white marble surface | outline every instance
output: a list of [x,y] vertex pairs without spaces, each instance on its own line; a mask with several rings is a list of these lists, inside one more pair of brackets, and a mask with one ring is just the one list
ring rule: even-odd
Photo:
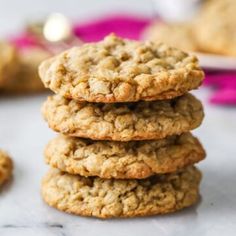
[[[49,207],[41,200],[39,191],[41,179],[47,168],[43,161],[43,149],[48,140],[56,135],[47,127],[40,114],[40,106],[45,99],[45,95],[29,97],[0,98],[0,147],[5,149],[12,155],[15,164],[14,177],[11,183],[4,187],[0,193],[0,236],[7,236],[54,236],[58,235],[67,236],[81,235],[85,236],[96,235],[106,235],[121,236],[158,235],[169,236],[173,235],[210,236],[225,235],[230,236],[236,235],[236,190],[235,186],[236,178],[236,108],[227,108],[210,106],[205,102],[206,117],[202,126],[195,132],[201,139],[206,148],[208,155],[206,160],[199,165],[204,174],[203,182],[201,186],[202,200],[197,206],[171,215],[134,219],[112,220],[101,220],[78,217],[63,213]],[[198,97],[204,100],[208,93],[204,88],[201,92],[197,92]]]

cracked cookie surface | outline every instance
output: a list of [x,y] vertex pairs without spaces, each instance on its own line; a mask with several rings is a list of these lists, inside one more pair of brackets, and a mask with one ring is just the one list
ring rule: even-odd
[[45,160],[51,166],[71,174],[78,174],[82,176],[98,176],[101,178],[131,179],[139,179],[146,178],[152,175],[156,174],[174,172],[184,167],[195,163],[205,158],[205,152],[198,140],[189,133],[186,133],[179,136],[171,136],[165,139],[150,141],[117,142],[111,141],[95,141],[87,139],[74,138],[61,135],[50,141],[45,150]]
[[154,101],[150,102],[126,103],[109,104],[80,102],[73,100],[69,100],[57,95],[49,97],[42,107],[42,112],[45,119],[52,129],[66,135],[93,139],[98,140],[106,140],[123,141],[140,140],[159,139],[189,131],[197,127],[201,124],[204,115],[203,112],[203,108],[200,101],[190,94],[187,94],[180,97],[170,100]]
[[13,168],[13,163],[11,159],[8,155],[8,154],[1,150],[0,151],[0,187],[3,184],[11,177]]
[[152,42],[141,42],[123,39],[119,38],[114,35],[109,35],[102,42],[86,44],[80,47],[75,47],[43,62],[39,68],[39,73],[44,85],[62,96],[67,98],[81,101],[110,103],[121,102],[131,102],[143,100],[160,100],[174,98],[200,86],[204,76],[203,72],[199,66],[197,58],[174,48],[169,47],[163,44],[159,44]]
[[177,173],[161,175],[156,175],[147,179],[141,180],[125,180],[103,179],[96,177],[83,177],[76,175],[67,174],[56,169],[51,169],[43,179],[41,192],[44,200],[51,206],[66,212],[84,216],[90,216],[102,218],[121,217],[131,217],[152,215],[173,212],[192,205],[197,202],[199,195],[199,185],[201,178],[201,172],[194,167],[189,167]]

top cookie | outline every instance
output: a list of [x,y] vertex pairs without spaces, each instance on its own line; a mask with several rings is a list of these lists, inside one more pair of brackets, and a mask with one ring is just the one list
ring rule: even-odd
[[204,75],[203,71],[199,67],[197,58],[174,48],[169,47],[163,44],[152,42],[140,42],[118,38],[114,34],[107,36],[102,42],[86,44],[80,47],[75,47],[43,62],[39,68],[39,73],[45,86],[64,97],[81,101],[110,103],[117,102],[132,102],[142,100],[158,100],[174,98],[200,86]]

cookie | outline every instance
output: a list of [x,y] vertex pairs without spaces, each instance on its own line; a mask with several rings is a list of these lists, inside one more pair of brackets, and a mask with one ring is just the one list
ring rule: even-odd
[[142,100],[160,100],[173,98],[181,95],[190,90],[198,88],[202,82],[204,74],[199,66],[197,58],[174,48],[169,47],[163,44],[151,42],[141,42],[118,38],[113,34],[108,36],[102,42],[85,44],[80,47],[75,47],[43,62],[39,68],[39,73],[44,85],[62,96],[67,98],[81,101],[111,103],[120,102],[132,102]]
[[42,108],[42,112],[45,119],[51,128],[56,131],[66,135],[93,139],[96,140],[106,140],[123,141],[140,140],[159,139],[164,138],[167,136],[180,134],[191,130],[198,127],[201,123],[204,115],[203,112],[203,108],[200,101],[190,94],[187,94],[171,100],[166,100],[146,102],[144,101],[136,103],[118,103],[114,104],[94,103],[80,102],[73,100],[69,100],[58,95],[50,96],[44,104]]
[[143,34],[143,38],[154,42],[166,43],[167,45],[178,48],[178,49],[185,50],[190,52],[199,50],[198,46],[193,33],[193,28],[191,24],[184,23],[172,24],[165,24],[161,22],[153,22],[151,25],[146,28]]
[[13,164],[12,161],[8,155],[4,152],[0,150],[0,186],[6,182],[11,177],[13,168]]
[[196,38],[203,51],[210,53],[226,55],[231,56],[236,56],[236,33],[235,29],[236,21],[236,4],[235,0],[225,0],[223,1],[220,0],[216,1],[208,1],[200,12],[196,18],[195,25]]
[[174,172],[186,166],[191,165],[205,158],[205,152],[198,139],[193,137],[190,133],[186,133],[179,136],[171,136],[165,139],[150,141],[117,142],[111,141],[94,141],[86,139],[74,138],[61,135],[49,142],[45,150],[45,160],[51,166],[71,174],[78,174],[82,176],[98,176],[102,178],[131,179],[139,179],[146,178],[152,175],[156,174]]
[[121,217],[132,217],[153,215],[173,212],[192,205],[198,200],[199,194],[199,183],[201,179],[201,172],[194,167],[190,167],[177,173],[161,175],[156,175],[147,179],[141,180],[125,180],[103,179],[96,177],[82,177],[78,175],[73,175],[67,174],[56,169],[51,169],[46,175],[43,180],[41,190],[43,199],[51,206],[63,211],[83,216],[90,216],[102,218]]
[[19,62],[19,69],[17,73],[13,79],[3,87],[3,92],[8,93],[29,93],[40,92],[45,90],[45,88],[42,82],[39,77],[38,72],[38,67],[41,62],[50,56],[49,52],[45,50],[38,48],[29,48],[18,52]]
[[18,71],[18,64],[17,53],[16,48],[12,45],[6,42],[0,42],[0,88],[4,87],[3,86],[14,78],[16,71],[17,69]]

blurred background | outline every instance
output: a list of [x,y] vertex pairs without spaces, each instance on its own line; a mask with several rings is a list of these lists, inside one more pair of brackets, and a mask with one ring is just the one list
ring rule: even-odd
[[0,16],[1,26],[1,30],[0,28],[1,35],[7,34],[11,34],[16,30],[22,28],[27,21],[38,20],[42,19],[47,16],[53,12],[59,12],[64,14],[72,20],[78,22],[92,19],[93,18],[102,16],[116,12],[123,12],[140,14],[142,16],[147,16],[149,17],[153,14],[152,9],[152,5],[151,1],[146,1],[124,0],[119,1],[113,0],[98,0],[100,1],[92,0],[81,1],[71,0],[66,1],[64,0],[57,1],[55,0],[46,1],[48,0],[37,1],[33,1],[27,0],[17,1],[13,0],[7,1],[1,0]]

